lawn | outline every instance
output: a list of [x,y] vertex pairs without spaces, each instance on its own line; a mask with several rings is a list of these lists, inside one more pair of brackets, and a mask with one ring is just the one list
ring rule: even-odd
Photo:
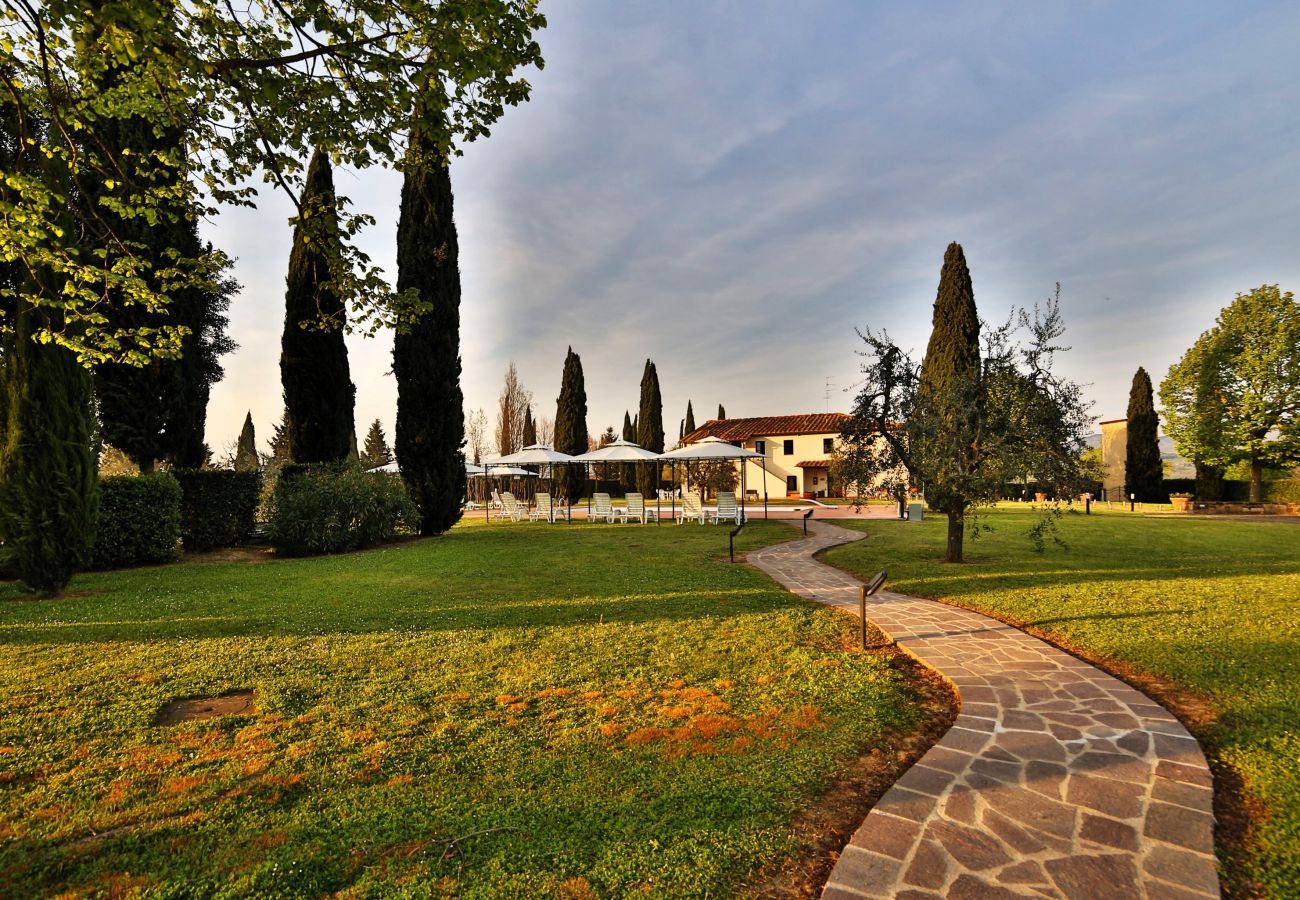
[[1168,681],[1167,694],[1185,690],[1208,701],[1216,715],[1190,723],[1219,765],[1241,777],[1256,826],[1245,847],[1221,846],[1230,879],[1243,894],[1242,878],[1256,883],[1268,897],[1300,897],[1300,597],[1300,524],[1227,521],[1165,515],[1147,517],[1120,512],[1064,515],[1058,530],[1070,549],[1035,553],[1025,535],[1035,514],[1002,507],[984,517],[993,530],[967,543],[967,565],[941,564],[946,520],[938,514],[919,524],[888,521],[840,523],[868,531],[869,540],[828,551],[826,561],[862,576],[887,568],[892,588],[909,594],[946,600],[1026,625],[1098,659]]
[[[849,761],[923,725],[917,690],[890,656],[853,652],[853,620],[797,600],[751,569],[726,562],[726,529],[693,526],[483,525],[474,519],[444,536],[352,555],[302,560],[211,560],[77,577],[66,599],[37,602],[0,583],[0,884],[5,895],[283,896],[340,892],[343,896],[723,896],[801,851],[789,826]],[[168,700],[255,689],[257,713],[168,726],[152,724]],[[754,522],[738,539],[738,551],[790,537],[789,526]]]

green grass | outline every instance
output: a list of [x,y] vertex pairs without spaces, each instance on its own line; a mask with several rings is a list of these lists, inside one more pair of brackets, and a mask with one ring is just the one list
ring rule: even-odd
[[1216,723],[1201,732],[1208,750],[1243,777],[1247,793],[1262,809],[1253,848],[1229,870],[1255,880],[1271,897],[1300,897],[1300,614],[1300,524],[1224,521],[1164,516],[1149,518],[1123,513],[1066,514],[1058,529],[1070,549],[1034,553],[1025,535],[1035,515],[1003,507],[984,519],[995,530],[967,543],[968,565],[941,564],[946,524],[944,516],[928,517],[923,524],[892,522],[836,522],[868,531],[869,540],[828,551],[827,561],[862,576],[887,568],[892,588],[914,595],[948,600],[1028,624],[1096,656],[1117,660],[1207,698],[1220,713]]
[[[498,896],[716,896],[733,892],[761,869],[798,853],[788,825],[850,759],[921,723],[916,692],[887,658],[852,652],[852,620],[795,599],[752,570],[726,562],[726,530],[718,528],[492,525],[472,519],[445,536],[341,557],[260,562],[206,562],[78,576],[67,599],[37,602],[0,583],[0,893],[14,896],[144,893],[150,896],[421,895]],[[172,698],[211,695],[242,688],[257,689],[259,714],[162,727],[150,723]],[[737,541],[740,550],[788,538],[789,527],[755,522]]]

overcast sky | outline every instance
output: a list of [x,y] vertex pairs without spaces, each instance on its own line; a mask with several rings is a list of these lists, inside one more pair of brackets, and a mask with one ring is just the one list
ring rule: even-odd
[[[463,289],[461,341],[467,409],[486,408],[492,421],[505,367],[513,359],[540,415],[553,415],[567,345],[582,355],[593,434],[635,409],[644,360],[656,360],[671,443],[689,397],[701,423],[723,402],[732,417],[849,410],[858,368],[856,327],[886,328],[904,345],[923,351],[945,245],[963,243],[981,313],[990,320],[1048,297],[1059,280],[1071,345],[1059,367],[1088,387],[1097,419],[1123,416],[1132,372],[1142,364],[1157,382],[1235,293],[1269,282],[1300,291],[1300,3],[978,3],[754,2],[544,3],[544,71],[529,73],[534,95],[452,165]],[[207,440],[220,454],[251,409],[263,447],[282,408],[278,361],[290,233],[287,204],[266,189],[259,210],[228,211],[208,227],[208,235],[234,257],[243,290],[231,309],[231,334],[240,344],[211,400]],[[396,405],[388,335],[349,339],[359,435],[377,416],[391,437]],[[392,275],[400,179],[389,171],[337,171],[337,188],[378,219],[361,244]]]

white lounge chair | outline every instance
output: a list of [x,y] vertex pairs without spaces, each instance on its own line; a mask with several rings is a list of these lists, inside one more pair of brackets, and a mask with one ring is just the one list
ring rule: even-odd
[[548,522],[553,522],[554,520],[552,499],[549,493],[540,492],[536,494],[536,506],[530,511],[529,515],[530,521],[544,520]]
[[502,511],[501,518],[509,517],[514,522],[522,521],[528,514],[527,508],[515,498],[511,492],[501,492]]
[[735,492],[719,492],[717,499],[717,509],[711,516],[711,522],[716,525],[724,521],[730,521],[740,525],[740,513]]
[[592,498],[594,507],[591,516],[592,521],[598,521],[602,519],[611,524],[615,521],[611,497],[608,493],[593,493]]
[[626,507],[615,510],[615,519],[621,521],[630,521],[635,520],[644,524],[651,520],[658,520],[657,509],[645,507],[643,495],[639,493],[627,493],[626,498]]
[[682,507],[677,519],[679,525],[688,520],[697,520],[701,525],[705,524],[706,518],[699,493],[687,493],[682,496]]

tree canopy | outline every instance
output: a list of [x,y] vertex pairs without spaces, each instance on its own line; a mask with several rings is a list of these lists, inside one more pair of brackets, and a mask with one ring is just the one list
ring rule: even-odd
[[1015,311],[1005,324],[990,329],[978,318],[962,249],[954,243],[947,251],[935,305],[935,327],[924,362],[919,365],[884,332],[860,332],[865,344],[864,383],[842,432],[844,443],[834,462],[834,477],[843,484],[856,483],[863,492],[874,487],[892,491],[909,484],[924,489],[928,504],[949,516],[949,537],[945,558],[956,563],[963,559],[964,522],[970,510],[997,500],[1012,479],[1032,475],[1039,483],[1071,488],[1078,483],[1078,463],[1088,419],[1079,386],[1052,373],[1053,354],[1069,349],[1057,343],[1064,332],[1058,291],[1043,307]]
[[1238,293],[1235,300],[1221,311],[1214,327],[1202,334],[1177,364],[1171,367],[1160,388],[1166,428],[1181,455],[1203,466],[1221,468],[1246,460],[1251,468],[1250,500],[1257,503],[1261,497],[1263,468],[1267,465],[1285,466],[1300,462],[1300,306],[1291,292],[1281,292],[1278,285],[1264,285],[1247,293]]
[[[364,0],[343,5],[319,0],[255,0],[249,3],[176,3],[172,0],[56,0],[0,6],[7,68],[0,75],[3,91],[16,107],[22,139],[36,146],[41,172],[0,171],[0,261],[18,261],[29,278],[9,295],[22,304],[44,306],[50,320],[35,337],[73,349],[85,363],[112,360],[141,364],[153,355],[177,355],[184,326],[133,323],[118,314],[128,307],[164,311],[175,288],[211,284],[220,260],[175,253],[156,263],[121,232],[120,222],[169,220],[182,209],[254,204],[258,177],[300,203],[307,157],[320,146],[338,163],[359,168],[396,162],[406,155],[412,110],[433,103],[442,122],[428,158],[443,161],[463,143],[487,135],[506,107],[527,100],[531,89],[519,70],[544,64],[533,33],[546,25],[535,0]],[[411,321],[422,308],[413,295],[396,296],[352,238],[373,219],[336,197],[342,240],[329,261],[336,292],[352,307],[354,324],[368,329]],[[141,133],[176,133],[175,146],[148,150],[103,139],[124,120],[138,123]],[[100,301],[109,295],[120,299],[111,307]],[[78,224],[67,228],[65,212]]]

